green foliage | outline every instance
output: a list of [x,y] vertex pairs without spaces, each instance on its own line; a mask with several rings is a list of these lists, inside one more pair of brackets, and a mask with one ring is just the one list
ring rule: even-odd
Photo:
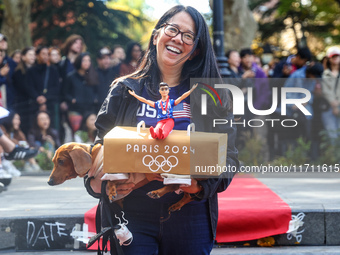
[[136,0],[132,1],[128,0],[116,0],[107,2],[106,6],[111,9],[118,11],[122,11],[128,13],[127,17],[130,23],[130,26],[125,28],[124,31],[125,35],[135,41],[139,42],[146,47],[151,34],[152,30],[154,26],[154,22],[150,21],[148,17],[144,13],[151,7],[145,4],[145,0]]
[[[326,165],[334,164],[338,164],[340,161],[340,149],[339,151],[340,145],[340,137],[339,137],[335,139],[330,139],[327,133],[327,131],[323,131],[321,132],[322,140],[320,146],[321,155],[319,160],[321,164],[328,164]],[[339,134],[340,130],[337,131]]]
[[[323,42],[325,37],[331,37],[333,40],[332,44],[340,43],[340,0],[310,0],[306,1],[296,0],[281,0],[278,5],[270,8],[263,13],[259,14],[261,16],[258,20],[259,26],[259,30],[261,34],[261,40],[264,40],[280,32],[289,28],[294,28],[294,24],[300,24],[304,36],[301,40],[301,44],[311,34]],[[250,0],[249,3],[250,8],[255,9],[264,3],[260,0]],[[318,51],[325,47],[320,47],[314,50]],[[313,47],[317,47],[314,44]]]
[[[125,29],[129,28],[130,22],[128,16],[133,14],[125,11],[110,9],[105,5],[103,1],[79,0],[69,0],[53,1],[37,0],[32,2],[32,12],[31,16],[32,22],[32,39],[36,44],[57,45],[62,44],[67,37],[72,34],[78,34],[83,37],[87,46],[89,52],[94,53],[104,46],[112,46],[116,44],[124,45],[131,40],[125,33]],[[139,19],[137,16],[136,20],[138,23]]]
[[17,169],[22,170],[24,166],[25,162],[24,160],[16,160],[12,161],[12,163]]
[[49,158],[47,153],[46,152],[42,152],[38,154],[35,159],[42,170],[52,170],[54,165],[51,159],[52,158]]
[[272,165],[292,165],[290,164],[297,165],[302,165],[306,163],[309,159],[308,155],[310,150],[311,145],[311,141],[305,142],[304,139],[301,137],[296,140],[296,145],[294,146],[291,145],[286,152],[285,155],[280,157],[276,159],[272,162]]
[[239,160],[243,162],[246,165],[258,165],[264,162],[264,158],[263,156],[264,152],[263,150],[264,146],[263,142],[258,136],[254,135],[252,136],[250,132],[246,132],[244,138],[245,144],[244,148],[241,149],[239,153]]

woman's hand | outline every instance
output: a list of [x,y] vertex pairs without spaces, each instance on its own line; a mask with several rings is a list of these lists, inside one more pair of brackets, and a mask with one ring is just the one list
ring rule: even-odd
[[10,68],[8,64],[5,64],[0,70],[0,74],[1,76],[5,76],[9,73],[10,69]]
[[134,91],[133,90],[129,90],[127,91],[131,94],[129,95],[135,96],[136,95]]
[[333,107],[332,110],[333,115],[338,116],[340,115],[340,112],[339,107]]
[[180,188],[185,192],[193,194],[200,192],[203,189],[201,185],[199,185],[197,181],[194,179],[192,179],[191,184],[190,186],[182,185],[180,185]]

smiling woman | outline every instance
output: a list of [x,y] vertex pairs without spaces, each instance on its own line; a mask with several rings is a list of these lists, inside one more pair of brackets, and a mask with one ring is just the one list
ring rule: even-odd
[[[193,7],[178,5],[168,10],[158,21],[151,35],[148,46],[140,65],[134,73],[115,80],[98,114],[96,124],[98,131],[96,143],[103,143],[104,136],[115,126],[136,126],[138,122],[143,120],[147,126],[155,126],[157,119],[156,111],[152,106],[162,97],[179,98],[190,90],[190,78],[220,78],[220,76],[212,46],[207,25],[202,15]],[[217,203],[217,193],[226,189],[234,176],[223,173],[217,178],[198,181],[193,178],[190,186],[180,188],[195,200],[182,207],[180,211],[174,213],[168,218],[169,203],[177,202],[182,199],[183,195],[171,194],[157,200],[150,199],[146,194],[151,191],[163,187],[162,178],[159,174],[151,174],[147,177],[150,182],[144,186],[134,189],[133,183],[122,183],[117,186],[117,194],[131,193],[124,200],[125,217],[129,220],[129,228],[133,234],[133,242],[128,246],[123,247],[124,254],[184,254],[189,255],[210,254],[214,242],[218,214]],[[175,130],[186,130],[191,121],[190,105],[197,110],[197,105],[187,97],[175,104],[173,117]],[[237,151],[234,144],[236,128],[225,126],[213,131],[228,133],[228,145],[227,166],[238,167]],[[229,120],[233,119],[226,90],[222,90],[218,92],[222,99],[220,108],[224,109],[222,118]],[[212,132],[212,127],[206,129],[202,120],[196,123],[196,130]],[[158,86],[162,82],[167,83],[162,89]],[[167,112],[165,104],[160,111]],[[91,180],[85,182],[88,188],[91,184]],[[146,98],[145,102],[137,101],[141,98]],[[103,217],[104,222],[107,216],[104,212]]]

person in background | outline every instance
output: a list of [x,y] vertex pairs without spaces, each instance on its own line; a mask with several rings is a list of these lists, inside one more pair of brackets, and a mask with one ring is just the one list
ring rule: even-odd
[[[2,129],[0,129],[0,144],[2,147],[4,152],[4,156],[6,160],[19,160],[28,159],[36,156],[38,152],[36,149],[33,149],[21,147],[17,145],[12,141],[3,133]],[[0,161],[0,183],[2,183],[2,185],[0,185],[0,190],[4,190],[5,187],[9,185],[12,179],[12,175],[7,172],[3,167],[1,163],[1,158]]]
[[227,75],[228,78],[241,78],[241,75],[238,69],[240,65],[241,61],[240,55],[239,55],[238,51],[234,50],[230,50],[225,54],[228,60],[228,66],[227,68],[230,74]]
[[[274,71],[272,77],[271,75],[270,84],[271,90],[276,87],[278,92],[277,97],[277,101],[278,106],[275,112],[269,118],[282,120],[285,118],[281,114],[281,91],[285,84],[288,77],[298,70],[304,66],[306,66],[307,62],[311,60],[312,55],[308,47],[297,48],[297,55],[291,55],[287,58],[283,59],[275,65]],[[286,128],[282,127],[280,124],[269,129],[269,146],[274,149],[270,150],[271,154],[270,158],[272,159],[276,156],[284,156],[287,149],[286,142],[288,140],[296,139],[291,135],[295,135],[294,132],[287,132]],[[299,75],[305,75],[303,70]]]
[[[228,65],[227,69],[228,73],[225,77],[226,78],[228,83],[235,85],[242,90],[242,91],[245,96],[244,104],[245,108],[244,107],[246,115],[244,116],[235,116],[236,119],[241,119],[249,115],[251,114],[248,110],[246,98],[247,92],[247,88],[251,86],[251,82],[248,80],[242,77],[242,76],[247,77],[248,73],[252,75],[254,73],[246,71],[248,72],[245,75],[243,71],[239,70],[240,64],[241,64],[241,60],[239,52],[235,50],[230,50],[226,53],[226,57],[228,58]],[[248,128],[244,127],[245,126],[240,126],[236,135],[236,146],[240,149],[244,147],[245,143],[245,137],[247,134]],[[231,96],[232,99],[232,93],[230,96]]]
[[1,97],[0,105],[3,106],[9,110],[13,110],[14,109],[15,97],[15,92],[12,83],[12,77],[14,72],[17,65],[11,58],[7,56],[8,45],[7,38],[6,36],[0,33],[0,85],[1,87],[4,83],[5,84],[6,92],[6,98],[2,97],[2,94]]
[[[22,147],[27,148],[29,147],[25,135],[20,128],[21,122],[20,115],[18,114],[19,113],[11,112],[8,117],[4,118],[1,122],[1,126],[0,126],[4,134],[13,142],[17,145]],[[41,170],[39,166],[34,158],[29,158],[31,159],[26,160],[23,169],[23,171],[30,172],[37,172]],[[10,174],[16,173],[17,175],[18,171],[10,162],[5,159],[2,158],[3,165],[6,170],[6,165],[8,169],[12,169],[9,171],[7,170]]]
[[328,59],[327,64],[327,68],[324,72],[322,78],[322,89],[324,97],[326,98],[329,104],[329,109],[322,113],[322,120],[325,128],[327,132],[329,137],[333,143],[339,137],[340,123],[340,48],[336,46],[328,48],[326,55]]
[[311,159],[316,160],[320,156],[319,150],[322,139],[321,138],[321,131],[324,129],[322,121],[322,114],[325,110],[324,107],[326,100],[322,94],[322,86],[321,80],[324,69],[322,63],[316,62],[309,65],[306,70],[306,78],[316,81],[315,82],[314,90],[312,91],[313,97],[312,107],[313,111],[313,116],[311,121],[309,124],[311,127],[311,147],[310,152]]
[[[245,48],[240,51],[241,63],[239,69],[242,74],[243,79],[251,78],[250,83],[247,87],[252,87],[252,106],[257,110],[266,110],[270,108],[271,98],[271,91],[267,77],[263,70],[260,66],[254,62],[254,55],[251,49]],[[250,132],[258,136],[263,142],[263,154],[264,160],[269,160],[269,155],[268,138],[267,140],[268,132],[267,123],[265,120],[266,117],[262,115],[253,115],[249,110],[246,104],[245,117],[246,121],[253,118],[257,119],[261,119],[265,124],[261,127],[250,129],[248,129]],[[246,93],[245,98],[249,95]]]
[[59,126],[59,116],[60,94],[61,88],[58,70],[54,65],[49,65],[48,46],[40,46],[36,48],[36,53],[37,59],[36,64],[27,71],[26,91],[34,103],[33,108],[33,116],[38,110],[43,111],[48,111],[51,115],[52,126],[58,130]]
[[98,111],[104,100],[107,95],[109,89],[111,84],[115,78],[117,78],[119,74],[119,69],[116,65],[116,67],[111,67],[111,51],[106,47],[104,47],[98,52],[97,57],[97,61],[98,67],[96,70],[98,75],[99,81],[99,83],[97,87],[96,100],[98,102],[96,107],[96,111]]
[[84,113],[88,111],[94,111],[96,103],[95,96],[96,86],[91,85],[89,81],[89,77],[87,74],[91,66],[91,59],[89,53],[85,52],[80,54],[76,59],[74,63],[75,70],[68,75],[66,82],[66,92],[63,93],[66,95],[66,100],[68,104],[69,113],[69,117],[71,125],[74,133],[79,129]]
[[308,47],[301,47],[303,48],[298,48],[297,53],[296,55],[291,55],[287,58],[285,58],[275,65],[274,72],[272,77],[277,78],[286,78],[288,77],[297,70],[302,67],[305,66],[308,61],[310,61],[312,56],[310,51]]
[[35,148],[39,150],[39,152],[45,153],[49,159],[52,159],[55,151],[61,144],[59,138],[58,133],[55,129],[51,128],[51,122],[49,114],[45,111],[38,111],[36,115],[34,120],[33,125],[28,135],[27,140],[30,146]]
[[21,51],[22,50],[18,49],[13,52],[12,53],[10,56],[15,63],[19,64],[21,60]]
[[97,131],[95,124],[96,119],[97,117],[96,113],[92,112],[87,112],[89,113],[85,113],[82,122],[81,127],[75,134],[75,142],[81,143],[85,143],[92,144],[94,143]]
[[[281,151],[286,152],[289,146],[294,146],[296,143],[296,139],[300,137],[304,138],[307,142],[311,140],[312,130],[313,106],[314,94],[313,94],[315,87],[316,83],[316,79],[308,79],[312,76],[307,77],[307,72],[308,67],[314,65],[314,61],[309,65],[306,64],[291,74],[285,82],[284,85],[285,88],[302,88],[308,90],[311,94],[311,98],[308,102],[303,104],[304,108],[312,115],[306,115],[294,104],[287,104],[286,109],[286,113],[289,118],[296,120],[297,124],[296,126],[291,128],[291,132],[281,132],[281,137],[279,137],[279,141],[283,147]],[[302,93],[298,93],[290,92],[286,94],[286,99],[300,99],[306,96]],[[281,107],[277,107],[277,112],[281,111]],[[313,75],[310,71],[308,75]]]
[[61,51],[63,55],[63,57],[60,63],[60,75],[62,79],[62,81],[65,81],[68,74],[74,70],[74,68],[73,64],[78,55],[86,50],[86,47],[83,39],[80,35],[74,34],[73,34],[66,39],[64,43],[61,47]]
[[121,63],[125,60],[126,56],[124,48],[120,45],[114,45],[112,51],[111,60],[111,64],[113,67],[120,66]]
[[13,86],[15,90],[16,95],[15,108],[14,106],[15,111],[21,116],[21,128],[25,135],[27,135],[30,128],[31,127],[32,113],[35,110],[32,106],[32,101],[29,96],[29,91],[26,91],[27,87],[26,82],[27,84],[27,70],[33,66],[36,60],[35,49],[32,47],[27,47],[22,50],[21,55],[21,60],[14,72],[13,77]]
[[52,46],[51,48],[50,46],[48,50],[49,54],[49,63],[52,65],[56,65],[58,68],[59,70],[59,67],[61,59],[61,53],[60,49],[56,46]]
[[[165,82],[170,86],[169,98],[177,98],[190,89],[190,78],[214,78],[221,79],[212,45],[208,27],[202,15],[194,7],[178,5],[173,7],[164,14],[157,23],[153,31],[148,44],[148,48],[136,72],[115,80],[107,96],[97,117],[96,124],[98,131],[95,143],[103,143],[103,139],[106,133],[116,126],[136,126],[139,121],[144,120],[147,126],[152,126],[157,120],[154,109],[149,109],[128,93],[131,89],[138,95],[150,100],[159,99],[159,82]],[[180,211],[173,212],[167,221],[169,203],[175,203],[184,196],[173,193],[154,201],[145,195],[150,191],[163,187],[161,174],[148,174],[149,183],[133,191],[134,183],[124,183],[117,186],[118,195],[131,193],[124,198],[124,208],[125,216],[129,221],[129,228],[133,234],[133,242],[128,246],[121,246],[125,255],[162,254],[183,254],[187,255],[210,254],[215,239],[218,213],[218,206],[217,193],[227,189],[233,177],[233,173],[223,173],[217,178],[210,178],[198,181],[193,179],[190,187],[180,187],[183,191],[188,193],[195,200],[182,207]],[[238,167],[237,150],[234,145],[235,140],[236,128],[226,125],[214,128],[210,125],[205,125],[199,107],[193,103],[193,98],[200,100],[200,93],[195,94],[196,90],[192,95],[181,102],[174,117],[175,123],[174,129],[181,130],[186,130],[191,121],[190,108],[194,109],[193,114],[200,123],[196,122],[196,130],[202,131],[207,126],[206,132],[215,132],[228,133],[228,142],[227,165]],[[220,117],[230,121],[233,117],[227,90],[222,89],[218,91],[221,98],[223,112]],[[91,178],[85,178],[85,186],[90,190]],[[213,110],[208,118],[217,117],[218,113]],[[103,214],[103,220],[111,215]]]
[[61,137],[64,141],[65,134],[67,127],[68,106],[66,100],[67,95],[64,94],[65,91],[67,91],[66,85],[66,81],[68,74],[75,70],[74,65],[75,60],[80,54],[86,50],[86,46],[83,39],[80,35],[74,34],[69,36],[61,47],[61,53],[63,54],[63,58],[60,62],[59,69],[59,73],[61,80],[61,93],[60,98],[61,102],[60,106],[61,114],[61,121],[63,128],[61,131]]
[[122,64],[121,63],[120,68],[119,75],[122,76],[133,73],[137,68],[139,64],[139,62],[142,56],[142,51],[141,46],[139,43],[135,42],[130,42],[127,46],[126,54],[126,58]]

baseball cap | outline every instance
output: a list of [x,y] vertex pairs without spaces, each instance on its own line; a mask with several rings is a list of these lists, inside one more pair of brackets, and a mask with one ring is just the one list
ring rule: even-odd
[[340,55],[340,48],[335,46],[331,47],[327,50],[326,56],[329,58],[332,58],[333,56]]
[[110,49],[106,47],[105,47],[101,49],[100,49],[97,55],[99,59],[100,58],[101,58],[105,56],[110,56],[112,53]]
[[4,40],[7,41],[7,37],[4,35],[0,33],[0,41]]
[[324,69],[322,64],[318,62],[317,62],[312,65],[308,66],[306,70],[306,74],[308,73],[315,76],[317,78],[321,78],[323,73]]

